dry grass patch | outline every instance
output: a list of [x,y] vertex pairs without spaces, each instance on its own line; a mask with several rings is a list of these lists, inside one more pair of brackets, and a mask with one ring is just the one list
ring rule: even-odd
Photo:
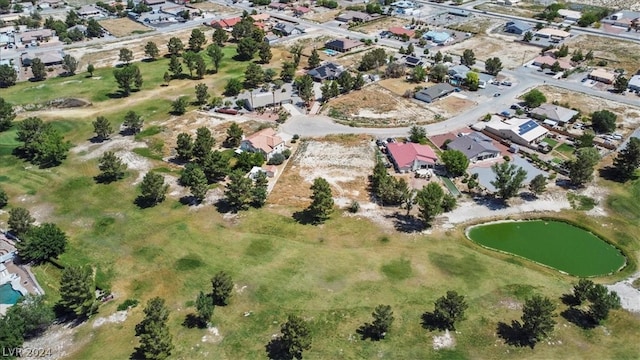
[[507,6],[494,4],[487,2],[483,3],[474,7],[475,9],[498,13],[503,14],[522,17],[531,18],[536,14],[541,12],[545,7],[530,1],[526,2],[522,2],[517,5],[513,6]]
[[381,19],[369,22],[360,26],[354,28],[352,29],[366,34],[372,35],[376,35],[383,31],[395,26],[401,27],[407,24],[406,20],[393,17],[383,17]]
[[126,18],[119,18],[117,19],[111,19],[99,21],[99,24],[103,27],[113,35],[117,37],[122,37],[137,33],[147,32],[154,31],[154,29],[143,25],[130,19]]
[[490,18],[485,18],[482,17],[478,18],[472,18],[471,20],[453,25],[450,27],[459,31],[473,33],[477,34],[480,33],[484,33],[493,28],[501,22],[496,19]]
[[510,69],[518,67],[523,64],[523,58],[526,61],[536,56],[540,50],[538,47],[527,45],[514,41],[510,38],[501,38],[490,36],[478,35],[466,40],[446,48],[446,52],[461,55],[465,49],[473,49],[475,54],[476,58],[483,61],[491,57],[499,57],[504,67]]
[[332,9],[334,10],[321,8],[316,7],[314,11],[307,14],[303,16],[303,20],[304,19],[312,21],[319,23],[323,23],[329,21],[336,19],[334,18],[343,10],[337,9]]
[[201,3],[190,4],[189,7],[195,8],[199,10],[210,12],[214,12],[218,15],[228,14],[237,12],[233,8],[228,6],[224,6],[217,4],[209,2],[199,2]]
[[640,64],[640,44],[634,42],[621,40],[588,35],[581,35],[566,42],[572,52],[573,49],[581,49],[583,53],[587,53],[590,49],[593,53],[596,59],[604,59],[609,63],[608,67],[613,68],[622,68],[629,74],[634,74],[638,69],[638,64]]
[[450,117],[458,114],[477,104],[477,103],[473,101],[466,98],[460,97],[455,95],[451,95],[430,104],[431,110],[442,115],[446,117]]
[[[399,78],[392,78],[384,79],[378,82],[378,85],[394,93],[399,96],[403,96],[407,90],[413,90],[417,84],[406,81],[404,77]],[[428,84],[424,86],[427,87],[432,84]]]

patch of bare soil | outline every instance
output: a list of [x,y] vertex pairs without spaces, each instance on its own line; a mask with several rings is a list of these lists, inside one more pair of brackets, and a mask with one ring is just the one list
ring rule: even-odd
[[106,324],[117,323],[121,323],[125,321],[127,319],[128,313],[126,310],[122,310],[124,311],[119,311],[107,317],[100,317],[95,319],[92,326],[93,328],[97,328],[101,326]]
[[444,334],[439,336],[434,336],[433,339],[433,350],[448,349],[453,348],[455,345],[455,340],[449,331],[450,330],[446,330]]
[[327,9],[319,7],[315,7],[313,12],[311,12],[303,16],[304,19],[313,21],[319,23],[323,23],[329,21],[336,19],[334,18],[343,10],[337,9]]
[[128,18],[120,18],[116,19],[110,19],[99,21],[100,25],[108,31],[115,37],[122,37],[137,33],[154,31],[154,29],[143,25],[138,22],[132,20]]
[[614,39],[588,35],[582,35],[569,39],[566,43],[570,48],[580,49],[585,53],[590,50],[593,51],[594,58],[598,60],[602,59],[607,61],[610,68],[622,68],[629,74],[634,74],[638,69],[638,65],[640,62],[640,45],[636,42]]
[[357,31],[370,35],[378,35],[382,31],[387,30],[391,27],[398,26],[396,27],[401,27],[409,24],[409,22],[404,19],[393,17],[383,17],[381,19],[364,24],[364,25],[353,28],[351,29]]
[[582,114],[587,115],[599,110],[606,109],[614,113],[618,116],[618,121],[621,126],[628,131],[636,128],[640,123],[640,107],[637,107],[598,97],[594,97],[583,93],[573,92],[572,91],[551,86],[546,85],[537,88],[546,95],[548,103],[556,101],[560,104],[568,104],[570,108],[575,108],[580,110]]
[[511,69],[521,66],[524,62],[533,58],[539,53],[540,49],[536,47],[516,42],[513,38],[497,36],[478,35],[466,40],[444,48],[443,52],[459,55],[461,55],[465,49],[473,49],[477,59],[484,61],[488,58],[493,57],[500,57],[504,68]]
[[71,353],[78,344],[74,344],[74,336],[75,330],[71,325],[67,324],[65,325],[52,325],[45,333],[40,336],[25,342],[22,347],[24,348],[37,349],[50,349],[51,351],[44,354],[33,354],[41,356],[27,357],[20,357],[23,359],[40,359],[53,360],[64,359]]

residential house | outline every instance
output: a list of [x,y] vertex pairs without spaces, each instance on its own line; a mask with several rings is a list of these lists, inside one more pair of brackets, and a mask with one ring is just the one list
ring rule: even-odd
[[307,72],[308,75],[312,77],[315,81],[334,80],[338,78],[338,77],[344,70],[343,66],[330,62],[328,62]]
[[6,24],[7,23],[15,22],[19,20],[22,15],[23,17],[23,13],[10,13],[6,14],[0,14],[0,23]]
[[275,44],[280,38],[279,36],[272,33],[270,33],[265,35],[264,40],[267,43],[271,45],[271,44]]
[[597,81],[602,82],[606,84],[611,84],[615,81],[616,75],[616,73],[603,68],[596,68],[589,73],[588,78]]
[[142,2],[150,6],[165,4],[165,0],[142,0]]
[[60,65],[63,63],[63,59],[64,55],[61,51],[48,51],[46,52],[32,53],[22,56],[21,59],[22,66],[26,67],[30,66],[34,58],[39,58],[45,66],[49,66]]
[[407,29],[403,27],[391,27],[387,30],[393,36],[401,38],[406,38],[410,39],[414,37],[415,35],[415,31],[410,29]]
[[447,83],[440,83],[427,88],[423,89],[415,93],[414,97],[419,100],[430,103],[453,92],[455,88],[451,85]]
[[423,66],[425,65],[425,61],[421,58],[413,56],[407,55],[408,56],[403,56],[404,64],[409,67]]
[[511,6],[516,5],[520,3],[520,0],[504,0],[504,4],[507,5]]
[[284,11],[288,6],[288,5],[283,3],[277,2],[271,2],[273,3],[269,4],[269,8],[280,11]]
[[511,119],[501,120],[493,119],[485,124],[485,130],[504,139],[523,146],[531,146],[538,141],[546,136],[548,130],[540,125],[535,120],[524,118],[509,118]]
[[149,24],[153,24],[167,22],[171,22],[175,21],[175,18],[166,14],[159,12],[152,13],[148,12],[150,13],[144,13],[140,15],[137,19],[139,22],[140,20],[144,23]]
[[257,14],[251,15],[252,19],[256,22],[264,22],[270,19],[270,14],[266,13],[260,13],[262,14]]
[[640,12],[626,10],[622,10],[602,19],[601,22],[609,24],[615,26],[628,28],[630,27],[634,27],[640,17]]
[[558,62],[562,71],[569,70],[573,68],[573,66],[570,61],[562,59],[558,59],[550,55],[545,55],[543,56],[538,56],[533,60],[532,65],[540,67],[545,67],[550,68],[554,63]]
[[184,6],[180,5],[175,5],[177,6],[164,6],[160,8],[160,12],[171,15],[175,17],[179,17],[182,12],[186,11],[190,11],[190,9]]
[[43,9],[50,8],[57,8],[65,6],[65,2],[62,0],[39,0],[37,5]]
[[244,107],[249,111],[255,111],[255,110],[267,107],[280,106],[283,104],[287,104],[292,103],[291,91],[287,91],[283,92],[279,90],[268,91],[264,92],[259,92],[255,91],[243,93],[239,98],[245,100]]
[[416,4],[414,2],[405,0],[399,0],[401,1],[397,1],[390,4],[392,7],[401,8],[415,8],[416,6]]
[[39,30],[29,31],[22,33],[20,38],[22,43],[29,43],[33,41],[47,41],[54,36],[54,31],[49,29],[41,29]]
[[539,30],[534,34],[536,37],[545,38],[549,39],[553,41],[561,41],[571,36],[572,35],[568,32],[562,30],[551,28],[544,28],[540,30]]
[[628,84],[628,88],[632,91],[640,92],[640,74],[636,75],[635,75],[630,78]]
[[456,16],[465,17],[466,17],[470,16],[470,12],[466,10],[462,9],[450,9],[448,12],[448,14]]
[[431,30],[423,34],[423,38],[424,38],[437,44],[444,44],[450,41],[452,36],[448,33],[443,31],[442,32]]
[[265,128],[245,138],[241,142],[240,149],[244,151],[262,153],[265,157],[268,161],[272,156],[285,150],[285,143],[280,136],[279,137],[273,128]]
[[341,38],[339,39],[335,39],[326,43],[325,44],[325,48],[333,50],[340,52],[347,52],[353,49],[363,45],[363,43],[359,41],[345,38]]
[[283,36],[297,35],[301,34],[305,32],[304,28],[301,27],[290,23],[283,22],[279,22],[274,26],[272,30],[276,32],[281,34]]
[[68,28],[67,31],[67,33],[76,30],[85,35],[86,35],[87,31],[87,26],[85,25],[79,24]]
[[[448,73],[450,82],[455,85],[459,85],[463,83],[466,79],[467,73],[471,71],[471,69],[464,65],[456,65],[449,68]],[[478,75],[481,87],[492,81],[495,78],[492,75],[484,73],[478,73]]]
[[231,18],[217,20],[213,20],[210,24],[213,28],[219,28],[227,30],[231,30],[235,25],[241,21],[241,17],[235,17]]
[[294,8],[293,11],[296,16],[302,16],[310,12],[311,10],[310,8],[303,6],[298,6]]
[[408,142],[410,143],[391,143],[387,144],[387,150],[391,160],[397,171],[403,173],[413,171],[420,169],[434,168],[438,160],[434,151],[429,146]]
[[336,16],[335,20],[343,22],[368,22],[376,18],[377,16],[363,12],[357,11],[346,11]]
[[446,145],[446,149],[461,151],[472,162],[473,162],[496,158],[500,155],[500,150],[496,148],[491,138],[479,132],[473,132],[471,133],[462,135],[457,137],[447,144]]
[[559,9],[558,12],[559,16],[565,20],[567,22],[575,22],[579,20],[581,18],[582,14],[580,11],[576,11],[567,9]]
[[103,13],[100,9],[93,5],[83,5],[78,11],[77,9],[77,14],[82,17],[85,18],[91,18],[99,16]]
[[505,28],[505,32],[521,35],[525,34],[526,32],[531,30],[534,27],[528,23],[521,21],[517,20],[513,20],[506,23]]
[[579,112],[575,110],[570,109],[560,106],[552,104],[543,104],[536,108],[530,111],[532,117],[543,120],[552,120],[558,124],[563,125],[567,123],[576,116]]

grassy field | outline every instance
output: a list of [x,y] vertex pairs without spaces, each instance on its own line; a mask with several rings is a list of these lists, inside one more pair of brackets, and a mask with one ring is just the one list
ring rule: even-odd
[[[39,221],[55,222],[70,235],[70,246],[59,262],[64,265],[89,264],[95,267],[98,286],[112,290],[117,299],[102,306],[97,317],[109,317],[126,298],[138,299],[143,304],[154,295],[165,298],[171,311],[169,320],[175,346],[174,359],[265,359],[264,347],[289,314],[298,314],[310,323],[314,341],[305,359],[464,359],[581,358],[586,354],[594,358],[636,359],[639,318],[623,310],[614,310],[602,329],[584,330],[560,317],[552,338],[533,349],[508,346],[495,335],[498,323],[521,318],[519,307],[526,297],[538,292],[550,297],[564,311],[559,298],[577,279],[542,266],[485,249],[466,239],[461,228],[421,235],[385,231],[367,219],[335,213],[325,225],[317,227],[295,223],[291,215],[301,209],[267,203],[264,209],[247,211],[237,216],[222,215],[212,206],[189,208],[173,196],[154,208],[142,209],[133,204],[138,192],[135,182],[139,174],[131,170],[123,180],[112,184],[96,184],[92,178],[98,173],[96,160],[78,161],[82,154],[72,155],[59,167],[41,170],[10,155],[17,144],[11,131],[0,134],[0,186],[8,192],[11,206],[26,206]],[[629,265],[619,274],[594,280],[601,282],[613,282],[637,270],[640,241],[636,234],[640,221],[640,179],[628,186],[602,181],[613,192],[607,203],[611,216],[605,221],[574,210],[557,215],[590,228],[620,247],[629,257]],[[131,310],[125,322],[94,327],[89,323],[76,327],[68,359],[127,359],[137,344],[133,328],[142,318],[142,305]],[[469,304],[468,319],[457,327],[455,348],[434,351],[432,344],[433,335],[420,326],[421,313],[433,310],[433,301],[453,289],[466,296]],[[144,115],[146,129],[170,118],[166,98],[186,89],[193,92],[194,80],[173,81],[164,94],[146,88],[132,95],[125,106],[116,106],[124,100],[98,99],[108,119],[121,119],[125,111],[135,109]],[[211,276],[221,269],[229,272],[238,286],[229,306],[215,308],[212,324],[219,330],[218,338],[203,330],[181,326],[187,315],[195,311],[192,305],[199,290],[208,291]],[[380,342],[362,341],[355,332],[378,304],[391,304],[396,319],[386,340]],[[91,121],[96,113],[69,112],[51,111],[50,117],[74,144],[83,144],[93,135]],[[116,88],[75,86],[76,92],[54,86],[68,79],[44,81],[49,90],[33,89],[39,100],[63,96],[93,98]],[[49,264],[33,268],[52,305],[58,298],[60,269]],[[206,82],[216,89],[229,77],[241,75],[244,63],[236,63],[226,57],[224,73],[208,76]],[[25,104],[24,88],[41,84],[21,84],[4,91],[3,96],[13,102]],[[164,73],[163,59],[155,63],[141,64],[142,71]],[[172,172],[166,163],[154,159],[152,148],[145,154],[162,173]],[[153,127],[138,138],[149,143],[161,136]],[[6,223],[7,213],[0,213],[0,223]]]

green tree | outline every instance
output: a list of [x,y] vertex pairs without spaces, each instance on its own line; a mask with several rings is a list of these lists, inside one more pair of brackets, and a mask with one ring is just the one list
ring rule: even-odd
[[88,64],[87,67],[87,72],[89,73],[90,77],[93,77],[93,74],[95,70],[95,66],[92,64]]
[[549,336],[553,330],[556,322],[553,318],[557,315],[553,314],[557,307],[552,303],[550,299],[536,294],[526,300],[523,307],[522,324],[522,328],[528,339],[529,343],[533,346],[539,341]]
[[428,225],[435,217],[443,212],[442,206],[442,202],[444,195],[442,188],[440,185],[434,182],[430,182],[416,193],[416,202],[419,207],[419,217]]
[[593,140],[594,142],[595,134],[592,132],[588,131],[584,131],[582,135],[578,137],[576,145],[579,148],[589,147],[593,147],[594,145]]
[[201,291],[200,291],[196,299],[196,309],[199,321],[202,327],[206,327],[207,323],[210,321],[214,311],[215,306],[210,296]]
[[528,107],[533,108],[540,106],[541,104],[546,102],[547,100],[543,93],[536,89],[533,89],[524,95],[524,98],[523,98],[525,102]]
[[257,208],[263,207],[265,203],[267,198],[268,192],[267,193],[268,185],[268,180],[265,171],[259,171],[254,180],[254,184],[252,190],[252,198],[251,205]]
[[629,80],[625,77],[621,75],[616,78],[616,79],[614,83],[614,88],[617,93],[623,93],[627,88]]
[[45,79],[47,74],[46,69],[44,64],[41,60],[40,58],[34,58],[31,62],[31,68],[33,76],[34,81],[41,81]]
[[71,148],[71,144],[63,138],[59,131],[50,123],[43,123],[41,119],[32,117],[19,123],[18,127],[17,140],[25,142],[19,149],[33,164],[37,164],[41,167],[48,167],[57,165],[66,158],[68,150]]
[[189,40],[189,47],[191,51],[198,52],[202,50],[202,48],[207,41],[204,33],[203,31],[197,28],[192,30]]
[[311,53],[308,60],[308,68],[312,69],[318,67],[320,64],[321,60],[319,55],[316,49],[314,48]]
[[545,192],[546,190],[547,183],[547,179],[543,174],[539,174],[531,180],[530,185],[529,183],[529,188],[532,193],[537,196]]
[[106,151],[100,158],[98,167],[101,172],[98,176],[99,181],[104,182],[110,182],[118,180],[123,178],[127,169],[127,165],[111,151]]
[[594,58],[593,51],[591,50],[589,50],[585,56],[585,59],[588,60],[593,60]]
[[193,156],[193,145],[194,147],[193,141],[191,135],[184,133],[180,133],[177,137],[176,152],[178,157],[183,161],[189,161]]
[[304,47],[301,43],[296,43],[289,50],[293,57],[293,60],[294,68],[298,68],[302,54]]
[[120,89],[124,96],[128,96],[134,86],[139,89],[142,85],[142,77],[139,68],[135,65],[127,65],[120,69],[114,69],[113,74],[118,85]]
[[555,52],[555,56],[558,58],[560,58],[568,56],[569,52],[569,49],[567,45],[563,44],[562,44],[559,49]]
[[581,50],[582,49],[576,49],[572,55],[571,60],[571,61],[575,62],[579,62],[583,60],[584,60],[584,56]]
[[590,294],[595,285],[592,280],[584,279],[580,279],[577,284],[574,285],[573,290],[573,294],[576,301],[579,305],[588,300]]
[[197,103],[201,105],[206,104],[207,100],[209,97],[208,89],[207,85],[203,83],[200,83],[195,86],[196,99]]
[[171,55],[171,56],[168,69],[172,73],[172,77],[175,78],[179,78],[183,71],[182,64],[176,55]]
[[427,141],[427,136],[426,129],[422,126],[417,125],[413,125],[410,129],[409,134],[409,141],[413,143],[425,144]]
[[93,269],[89,266],[77,266],[69,265],[63,270],[60,285],[60,295],[59,306],[69,312],[80,318],[85,318],[90,316],[97,311],[99,304],[96,300],[95,291],[94,274]]
[[441,64],[437,64],[431,68],[429,72],[429,76],[432,81],[440,83],[440,82],[444,82],[446,78],[448,73],[448,69],[445,65]]
[[183,43],[180,39],[176,37],[171,37],[173,38],[170,38],[167,46],[169,54],[173,56],[180,56],[180,54],[184,49],[184,45]]
[[198,79],[200,79],[204,78],[205,73],[206,75],[207,69],[206,64],[204,59],[200,54],[196,54],[195,59],[195,63],[196,75]]
[[137,113],[130,109],[125,115],[123,125],[126,129],[133,134],[136,134],[140,132],[142,128],[144,120]]
[[470,91],[477,91],[479,86],[479,74],[473,71],[469,71],[466,75],[465,83]]
[[175,115],[181,115],[185,114],[187,107],[189,102],[187,97],[185,96],[180,96],[170,104],[172,109],[171,113]]
[[443,54],[439,50],[434,56],[433,58],[435,62],[435,63],[439,63],[443,61]]
[[1,188],[0,189],[0,209],[4,208],[8,203],[8,196],[6,192]]
[[227,136],[225,140],[225,144],[227,147],[234,148],[238,147],[240,145],[243,135],[243,130],[236,122],[232,122],[228,129],[226,131]]
[[242,82],[236,78],[230,78],[225,86],[224,94],[228,96],[236,96],[242,91],[243,87]]
[[211,152],[211,150],[215,143],[215,139],[214,139],[210,130],[206,127],[201,127],[196,130],[196,138],[193,147],[193,155],[199,162],[203,160],[207,154]]
[[595,165],[599,162],[600,156],[596,148],[590,147],[592,148],[580,148],[575,151],[576,157],[574,160],[567,162],[566,166],[569,171],[569,178],[572,185],[578,186],[582,186],[586,183],[592,180]]
[[17,245],[20,256],[23,261],[28,262],[42,263],[52,258],[56,258],[65,251],[68,239],[65,233],[54,224],[48,223],[43,224],[29,229],[25,236]]
[[77,69],[79,64],[78,60],[76,59],[72,56],[68,54],[65,54],[63,58],[63,68],[66,72],[67,75],[75,75]]
[[476,61],[475,55],[472,49],[465,49],[461,58],[461,64],[470,67],[474,65]]
[[551,65],[550,69],[553,73],[557,73],[562,71],[562,68],[559,62],[560,61],[556,61]]
[[226,31],[220,28],[216,28],[212,35],[212,41],[217,45],[221,47],[222,47],[225,42],[228,41],[228,35]]
[[87,28],[86,33],[87,37],[96,38],[102,36],[103,32],[103,29],[97,21],[97,20],[93,19],[89,19],[87,22]]
[[297,78],[295,82],[300,97],[307,105],[313,100],[315,95],[313,89],[313,78],[308,74]]
[[110,136],[113,132],[113,128],[110,122],[103,116],[98,116],[94,122],[92,123],[94,128],[94,132],[96,133],[96,137],[99,141],[103,141],[110,138]]
[[363,71],[367,71],[376,69],[383,65],[387,64],[387,60],[388,56],[384,49],[378,48],[368,52],[363,56],[358,68],[358,70]]
[[591,118],[591,122],[593,130],[597,133],[610,133],[614,131],[616,127],[617,116],[610,111],[605,109],[592,113]]
[[224,54],[220,45],[216,44],[212,44],[207,47],[207,54],[211,59],[212,65],[213,63],[214,71],[217,73],[220,67],[221,62],[224,57]]
[[631,137],[625,148],[619,152],[614,160],[613,166],[616,175],[619,180],[623,182],[633,178],[636,170],[640,165],[640,139],[635,137]]
[[200,167],[195,167],[191,175],[189,187],[192,195],[195,200],[200,203],[204,200],[208,191],[208,182],[206,177],[203,171]]
[[237,212],[243,210],[247,210],[251,201],[251,195],[252,183],[251,179],[245,177],[243,173],[239,171],[234,171],[229,176],[229,181],[226,186],[224,194],[225,194],[226,203],[232,211]]
[[[29,339],[40,335],[52,324],[55,319],[55,315],[52,308],[46,304],[42,295],[25,295],[13,306],[8,309],[2,320],[8,320],[10,327],[19,333],[20,340],[25,339]],[[7,340],[2,331],[0,331],[0,347],[6,348]],[[0,323],[0,329],[4,324]],[[22,343],[20,341],[19,347]]]
[[518,166],[509,162],[503,162],[492,165],[491,169],[497,177],[491,183],[497,190],[498,196],[505,201],[512,197],[516,196],[523,183],[526,178],[527,174],[525,170]]
[[140,186],[142,198],[151,205],[154,205],[164,201],[166,192],[170,186],[164,183],[164,177],[158,173],[148,172],[144,177],[142,181]]
[[439,329],[455,331],[455,323],[465,319],[465,312],[468,308],[468,305],[465,300],[464,296],[460,295],[455,291],[447,291],[446,295],[439,298],[434,302],[434,311],[432,315],[435,321],[435,326],[430,326],[433,328],[439,328]]
[[255,54],[258,49],[258,45],[253,38],[247,37],[248,38],[243,38],[238,42],[236,50],[237,51],[237,55],[239,59],[245,61],[252,60]]
[[363,76],[362,73],[358,73],[354,79],[353,85],[353,89],[358,90],[359,90],[365,85],[365,81]]
[[348,71],[344,71],[338,76],[337,81],[341,88],[343,93],[347,93],[351,91],[353,87],[354,80],[350,73]]
[[311,198],[312,202],[307,209],[307,211],[311,218],[313,224],[322,224],[328,219],[333,211],[334,202],[332,196],[332,192],[329,183],[323,178],[315,178],[312,187],[311,185],[312,194]]
[[198,55],[192,51],[188,51],[183,54],[183,62],[189,71],[191,78],[193,75],[193,71],[196,67]]
[[253,89],[263,82],[264,77],[264,73],[261,66],[252,62],[245,70],[245,79],[244,86],[249,89]]
[[378,305],[374,310],[372,314],[373,319],[373,323],[366,323],[359,328],[358,332],[362,334],[364,338],[370,338],[377,341],[385,338],[394,321],[393,313],[390,305]]
[[155,60],[159,55],[159,49],[155,42],[151,41],[150,41],[146,43],[145,48],[145,55],[150,59]]
[[258,55],[262,64],[268,64],[272,58],[273,56],[270,45],[266,42],[260,42],[258,46],[259,48]]
[[0,65],[0,88],[4,88],[15,85],[17,78],[17,74],[14,68],[11,66],[7,64],[4,64]]
[[213,303],[217,306],[225,306],[229,304],[232,295],[232,291],[234,287],[234,283],[232,277],[227,272],[223,271],[219,271],[213,276],[211,281],[212,285],[212,291],[211,296]]
[[145,318],[135,326],[135,335],[139,338],[140,344],[136,351],[137,353],[131,358],[142,358],[152,360],[163,360],[169,358],[174,348],[167,323],[169,312],[164,300],[158,297],[149,300],[144,310]]
[[497,76],[503,68],[500,58],[496,57],[492,57],[494,58],[490,58],[485,61],[485,71],[489,74],[495,76]]
[[281,335],[269,343],[266,347],[269,359],[303,359],[303,352],[310,349],[312,343],[311,332],[306,322],[300,317],[293,315],[289,315],[287,320],[281,327]]
[[281,80],[288,83],[290,82],[294,79],[296,67],[294,63],[285,61],[284,63],[283,61],[283,66],[280,74]]
[[479,186],[478,175],[477,173],[473,174],[472,174],[467,181],[467,184],[468,192],[471,192],[470,193],[474,190]]
[[595,284],[590,290],[587,296],[591,304],[590,305],[588,311],[589,316],[591,317],[595,324],[600,324],[608,318],[610,310],[620,308],[621,306],[620,298],[615,291],[610,291],[603,285],[599,284]]
[[441,158],[448,172],[451,176],[456,177],[464,175],[469,165],[469,160],[465,154],[458,150],[450,150],[452,149],[443,151]]
[[229,171],[229,164],[228,159],[224,157],[220,151],[214,151],[206,155],[204,159],[200,162],[203,170],[204,171],[209,183],[213,183],[222,179],[226,176]]
[[426,78],[427,74],[425,69],[421,66],[415,66],[412,73],[411,78],[412,81],[416,83],[422,83]]
[[0,96],[0,132],[5,131],[11,128],[12,123],[16,116],[15,112],[11,103],[7,102]]
[[133,60],[133,52],[129,49],[125,48],[121,48],[119,51],[119,61],[125,64],[126,65],[130,64]]

